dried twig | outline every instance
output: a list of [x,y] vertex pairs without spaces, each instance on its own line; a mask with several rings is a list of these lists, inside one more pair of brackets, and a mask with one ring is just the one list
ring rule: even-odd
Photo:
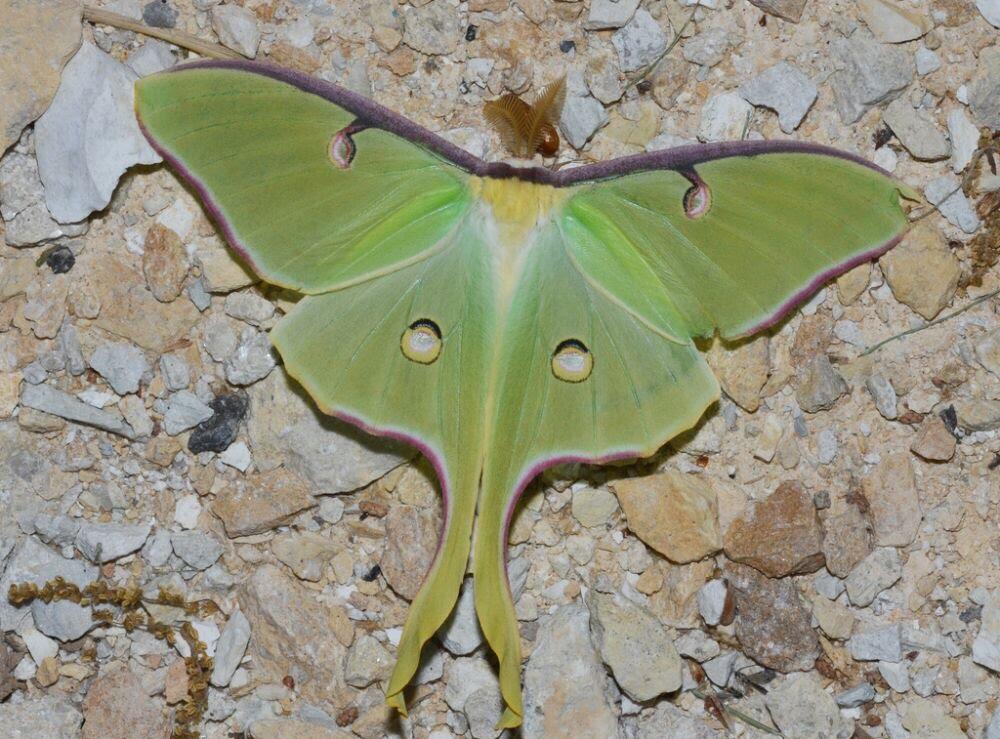
[[205,41],[191,34],[171,29],[152,27],[123,15],[90,6],[83,6],[83,18],[93,23],[106,25],[135,32],[159,39],[194,52],[204,57],[210,57],[224,59],[239,59],[243,58],[240,54],[220,45]]

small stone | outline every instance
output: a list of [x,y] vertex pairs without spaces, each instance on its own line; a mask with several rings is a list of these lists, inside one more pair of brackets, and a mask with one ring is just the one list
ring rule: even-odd
[[803,10],[806,4],[806,0],[750,0],[751,4],[755,5],[766,13],[783,19],[792,23],[799,23]]
[[906,692],[910,690],[910,683],[907,662],[901,662],[896,663],[888,662],[878,662],[878,669],[880,674],[892,690],[901,693]]
[[802,410],[810,413],[814,413],[831,408],[838,399],[849,391],[845,381],[833,366],[825,354],[820,354],[807,364],[801,377],[796,392],[796,397]]
[[906,99],[897,99],[890,103],[883,114],[883,120],[892,130],[900,142],[915,159],[923,161],[935,161],[949,157],[950,145],[933,120],[923,109],[915,110]]
[[443,0],[433,0],[427,3],[409,7],[405,16],[403,43],[415,50],[428,55],[451,55],[461,44],[464,33],[464,28],[459,15],[450,4]]
[[437,549],[441,520],[437,510],[405,505],[394,505],[386,517],[386,546],[380,562],[381,570],[390,586],[396,593],[411,601],[416,595],[430,567]]
[[252,463],[252,457],[250,451],[245,442],[240,441],[232,444],[219,455],[219,459],[225,464],[245,473]]
[[858,7],[861,17],[879,41],[886,43],[900,43],[917,39],[929,32],[933,26],[929,18],[922,14],[905,8],[888,0],[858,0]]
[[837,577],[844,578],[872,551],[874,538],[872,524],[857,505],[849,505],[839,514],[827,517],[824,522],[825,535],[823,539],[823,550],[828,570]]
[[872,107],[895,97],[908,86],[914,76],[914,64],[909,54],[902,48],[880,44],[869,33],[857,31],[848,39],[834,39],[830,45],[831,52],[838,69],[831,78],[839,115],[844,124],[855,123]]
[[698,131],[699,140],[710,143],[729,140],[740,139],[752,110],[752,106],[737,93],[733,92],[715,94],[707,100],[702,108]]
[[102,674],[90,685],[82,704],[85,721],[82,733],[82,739],[128,739],[135,736],[136,728],[142,726],[142,736],[151,739],[167,739],[171,733],[169,723],[159,706],[143,689],[140,676],[127,667],[118,671]]
[[[583,737],[615,737],[618,732],[617,712],[608,690],[606,673],[591,642],[588,611],[581,602],[575,601],[560,607],[542,622],[537,634],[534,648],[524,669],[524,721],[522,732],[525,739],[538,739],[560,735],[568,730],[565,717],[572,717],[572,734]],[[565,679],[572,674],[572,680]]]
[[89,358],[89,365],[108,382],[117,394],[124,395],[137,392],[142,378],[150,369],[144,354],[141,349],[130,343],[102,343]]
[[260,41],[260,32],[257,26],[256,17],[250,10],[240,6],[227,4],[215,6],[211,11],[211,20],[212,28],[222,44],[248,58],[255,58]]
[[240,291],[228,294],[225,299],[224,308],[226,314],[255,326],[259,326],[273,315],[275,308],[271,302],[252,292],[246,291]]
[[967,432],[984,431],[991,431],[1000,427],[1000,401],[989,400],[982,398],[975,398],[971,399],[955,401],[952,405],[955,411],[958,426]]
[[609,485],[616,494],[626,516],[629,529],[645,543],[674,562],[683,563],[699,560],[718,551],[722,545],[718,522],[718,507],[716,490],[702,477],[669,470],[659,474],[646,477],[617,480]]
[[364,688],[376,681],[386,679],[391,672],[393,660],[388,651],[372,636],[365,634],[356,640],[349,651],[344,668],[344,678],[348,685],[358,688]]
[[559,123],[560,129],[567,142],[576,149],[582,148],[598,130],[610,120],[602,104],[590,94],[579,72],[572,71],[567,76],[567,92]]
[[736,612],[736,633],[745,654],[762,665],[783,672],[811,670],[820,650],[816,635],[811,626],[811,615],[802,604],[796,587],[789,578],[778,580],[766,577],[753,568],[733,563],[725,567],[725,574],[734,593]]
[[812,498],[797,481],[782,482],[768,498],[756,502],[739,518],[731,524],[724,538],[724,550],[729,559],[749,565],[772,577],[782,577],[792,574],[802,574],[815,571],[823,565],[824,557],[822,552],[823,536],[818,516]]
[[875,541],[880,546],[906,547],[915,539],[922,516],[914,471],[908,455],[901,453],[894,453],[885,457],[873,471],[862,479],[862,491],[869,504],[875,533]]
[[[960,181],[956,176],[946,175],[931,180],[924,189],[924,195],[950,223],[968,234],[974,233],[980,227],[981,223],[972,205],[962,190]],[[924,230],[931,228],[921,225]]]
[[683,48],[684,59],[694,64],[705,67],[712,67],[723,60],[731,47],[732,43],[729,32],[719,27],[713,27],[702,32],[685,41]]
[[437,633],[438,638],[446,649],[452,654],[461,656],[470,654],[482,644],[484,638],[475,611],[473,581],[471,577],[465,579],[453,612]]
[[759,408],[761,401],[761,393],[770,373],[770,355],[769,342],[766,336],[760,336],[752,340],[731,345],[721,341],[715,341],[705,356],[724,391],[737,405],[751,413]]
[[212,512],[222,520],[228,535],[232,538],[263,533],[286,523],[298,513],[315,505],[315,501],[310,494],[308,485],[299,477],[285,468],[277,468],[259,475],[249,476],[245,484],[234,488],[228,488],[212,502]]
[[924,46],[920,46],[915,53],[915,63],[918,76],[924,76],[938,70],[941,66],[941,62],[939,56],[933,51]]
[[166,303],[179,297],[189,267],[183,243],[174,231],[155,222],[147,231],[143,248],[142,267],[146,283],[156,300]]
[[609,523],[618,509],[618,502],[615,496],[607,491],[588,487],[575,491],[572,500],[572,514],[583,527],[594,527]]
[[144,22],[149,26],[161,28],[174,28],[178,17],[178,11],[171,6],[166,0],[152,0],[144,6],[142,16]]
[[871,276],[871,262],[866,261],[861,264],[849,270],[836,279],[839,301],[845,306],[855,303],[868,287]]
[[22,391],[20,403],[23,407],[30,408],[78,423],[92,426],[129,439],[135,439],[135,432],[118,414],[96,408],[68,394],[48,385],[25,385]]
[[668,632],[652,613],[619,595],[611,595],[594,592],[591,596],[591,629],[602,659],[609,667],[624,692],[634,701],[645,701],[678,689],[682,682],[680,657]]
[[[5,222],[4,242],[12,246],[27,246],[57,238],[65,234],[62,227],[52,218],[44,204],[44,189],[39,176],[37,162],[35,157],[12,150],[0,159],[0,214]],[[33,268],[21,287],[22,291],[34,274]],[[25,265],[35,266],[25,259]],[[15,262],[13,266],[21,266]]]
[[[68,698],[39,691],[28,694],[22,701],[9,700],[0,704],[0,725],[4,726],[9,739],[77,739],[80,735],[83,716]],[[7,61],[0,57],[0,62],[6,65]]]
[[236,669],[239,665],[246,651],[251,634],[251,626],[245,615],[238,608],[229,618],[223,630],[216,646],[213,669],[210,680],[211,684],[219,688],[228,686]]
[[137,525],[110,523],[85,523],[79,530],[75,543],[80,552],[92,562],[101,563],[113,561],[142,548],[152,528],[151,524]]
[[628,23],[612,35],[612,43],[619,56],[620,65],[623,72],[635,72],[652,63],[662,55],[667,46],[667,38],[657,22],[644,8],[638,8]]
[[954,455],[957,444],[956,438],[947,427],[942,419],[936,415],[929,415],[924,419],[910,447],[911,451],[926,460],[941,462],[950,460]]
[[855,619],[850,610],[845,606],[835,601],[830,600],[822,596],[817,596],[813,601],[812,613],[820,627],[827,636],[832,639],[844,640],[850,637],[853,630]]
[[844,708],[854,708],[873,701],[875,697],[875,692],[874,688],[869,682],[865,681],[839,694],[835,698],[836,704]]
[[640,714],[635,739],[681,739],[721,739],[724,735],[717,729],[713,719],[703,718],[688,711],[682,710],[665,699],[657,703],[652,711],[644,711]]
[[1000,329],[996,329],[983,337],[975,346],[975,353],[977,358],[984,368],[1000,378]]
[[779,124],[783,132],[791,133],[799,126],[808,111],[817,98],[818,92],[816,85],[801,71],[787,62],[780,62],[741,85],[739,91],[743,98],[753,105],[766,107],[775,111],[778,115]]
[[246,414],[249,402],[244,393],[231,393],[217,396],[208,404],[213,413],[211,417],[199,423],[188,439],[188,449],[195,454],[207,451],[222,452],[232,444],[236,437],[239,426]]
[[725,608],[727,593],[727,587],[725,581],[720,579],[715,579],[708,582],[698,590],[697,599],[699,612],[707,625],[712,626],[718,625],[722,617]]
[[720,651],[719,644],[700,629],[694,629],[683,634],[675,640],[674,647],[681,656],[688,657],[700,663],[704,662],[719,655]]
[[952,150],[951,159],[951,168],[956,174],[964,171],[971,162],[974,154],[978,147],[979,129],[970,121],[963,108],[955,108],[948,114],[948,127]]
[[639,5],[639,0],[594,0],[591,4],[587,18],[583,25],[584,29],[589,31],[620,28],[625,25],[632,17]]
[[324,567],[336,552],[336,548],[326,537],[310,532],[303,532],[299,534],[283,535],[273,541],[271,547],[276,558],[291,569],[299,579],[317,583],[322,577]]
[[764,702],[775,723],[785,736],[808,737],[835,737],[846,731],[849,736],[848,722],[841,716],[837,705],[832,697],[824,690],[819,678],[813,674],[797,674],[786,677],[776,684],[770,684]]
[[267,376],[275,368],[276,360],[268,336],[263,333],[248,328],[242,332],[239,343],[233,351],[226,358],[224,364],[226,378],[232,385],[243,386],[252,384]]
[[212,409],[201,401],[193,392],[186,390],[180,390],[169,397],[163,419],[165,432],[171,436],[175,436],[194,427],[210,418],[213,414]]
[[899,624],[872,629],[851,635],[847,645],[851,655],[855,660],[866,661],[882,661],[892,663],[898,663],[903,658],[901,632]]
[[197,495],[191,494],[180,497],[177,501],[174,513],[174,520],[185,529],[193,529],[197,524],[198,519],[202,510],[202,507]]
[[63,223],[74,223],[107,206],[121,175],[134,164],[152,164],[162,161],[142,135],[134,114],[133,86],[136,76],[131,70],[89,42],[85,42],[64,70],[58,91],[51,104],[35,125],[36,148],[40,178],[45,187],[45,204],[56,220]]
[[717,686],[722,687],[727,686],[734,670],[736,662],[742,656],[737,652],[729,652],[703,663],[702,667],[710,681]]
[[184,531],[171,535],[171,543],[175,554],[189,566],[197,570],[205,570],[216,562],[224,551],[223,545],[214,537],[201,531]]
[[965,739],[968,735],[962,729],[958,721],[950,716],[942,708],[932,701],[921,698],[913,698],[908,704],[906,712],[903,718],[903,727],[910,732],[912,737],[926,737],[936,739]]
[[961,270],[958,261],[949,249],[942,233],[925,223],[920,223],[906,234],[901,244],[880,259],[880,263],[895,297],[928,320],[933,318],[950,303],[957,286]]
[[168,43],[154,39],[146,39],[144,43],[126,56],[126,65],[141,78],[172,67],[177,63],[177,58]]
[[865,384],[871,395],[880,414],[886,419],[893,420],[898,417],[897,404],[897,395],[891,383],[882,374],[873,374],[866,379]]
[[877,595],[900,579],[902,572],[898,551],[891,547],[881,547],[876,549],[857,565],[845,580],[846,589],[851,603],[856,606],[865,607],[871,604]]
[[995,27],[1000,28],[1000,2],[997,0],[976,0],[976,7],[982,15],[989,23]]

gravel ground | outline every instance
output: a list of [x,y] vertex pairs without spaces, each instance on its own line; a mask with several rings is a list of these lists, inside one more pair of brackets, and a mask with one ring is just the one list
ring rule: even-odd
[[[832,145],[870,158],[927,197],[912,213],[923,216],[896,250],[837,279],[781,325],[747,343],[704,346],[726,394],[694,430],[638,465],[551,469],[531,488],[512,526],[510,562],[524,651],[525,737],[844,737],[1000,737],[1000,297],[987,298],[944,323],[930,323],[1000,288],[1000,178],[976,152],[1000,131],[1000,4],[995,0],[594,0],[340,1],[115,0],[102,8],[319,76],[372,97],[484,158],[505,158],[481,116],[482,103],[508,90],[528,95],[566,73],[560,163],[589,162],[696,141],[791,138]],[[474,619],[469,581],[454,617],[428,648],[403,721],[385,709],[383,691],[408,607],[435,549],[441,511],[433,475],[411,449],[368,437],[320,415],[284,372],[266,334],[297,297],[257,282],[228,252],[201,208],[143,140],[131,115],[133,79],[180,62],[189,53],[133,32],[82,22],[80,5],[69,0],[0,0],[0,574],[0,724],[25,737],[164,737],[190,730],[208,737],[493,737],[500,704],[491,658]],[[28,589],[8,603],[9,587],[65,578],[47,603]],[[107,605],[77,605],[71,589],[96,582]],[[924,328],[867,354],[866,349],[899,332]]]

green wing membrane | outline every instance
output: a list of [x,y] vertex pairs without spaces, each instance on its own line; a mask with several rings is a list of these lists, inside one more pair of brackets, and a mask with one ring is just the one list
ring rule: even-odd
[[[716,330],[726,339],[747,335],[777,320],[829,278],[880,253],[906,227],[906,215],[899,206],[900,191],[913,198],[917,195],[878,171],[846,158],[797,151],[714,158],[685,171],[665,170],[644,171],[585,186],[568,202],[563,220],[573,254],[584,273],[622,301],[649,301],[652,294],[670,305],[659,309],[679,321],[686,336],[709,336]],[[701,184],[708,204],[704,213],[692,218],[685,207],[685,195]]]
[[507,530],[517,498],[540,471],[561,461],[601,461],[645,456],[698,420],[720,391],[691,337],[710,334],[741,335],[772,324],[826,279],[889,248],[906,224],[898,197],[911,193],[879,171],[828,151],[765,151],[767,145],[680,151],[676,160],[648,155],[564,174],[485,164],[384,109],[332,86],[249,64],[205,63],[141,80],[137,88],[137,115],[152,143],[199,192],[227,237],[264,279],[308,294],[270,333],[286,367],[322,409],[374,433],[405,439],[419,448],[435,465],[444,496],[445,521],[436,557],[409,612],[386,691],[388,701],[405,713],[404,689],[417,670],[423,646],[442,625],[456,602],[472,544],[476,610],[488,643],[498,657],[505,710],[499,726],[514,727],[521,723],[520,641],[506,573]]
[[137,111],[144,130],[168,161],[197,178],[197,187],[233,245],[266,281],[305,293],[320,293],[415,261],[438,249],[468,207],[465,172],[402,138],[376,128],[364,128],[350,135],[357,153],[346,169],[332,162],[330,149],[335,137],[357,120],[353,112],[277,79],[234,69],[194,68],[175,73],[150,76],[137,82]]

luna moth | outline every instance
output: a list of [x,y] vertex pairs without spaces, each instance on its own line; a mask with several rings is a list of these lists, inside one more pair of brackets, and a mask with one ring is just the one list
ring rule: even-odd
[[908,221],[899,199],[914,192],[857,156],[817,145],[787,141],[744,141],[680,147],[559,170],[484,161],[367,98],[295,72],[249,62],[204,61],[145,78],[137,83],[136,114],[149,141],[197,193],[233,248],[264,280],[306,295],[270,332],[286,367],[322,410],[372,433],[408,441],[430,461],[440,482],[445,516],[436,556],[409,611],[385,695],[405,715],[404,689],[417,669],[422,647],[446,620],[456,601],[472,548],[475,606],[485,638],[497,657],[504,708],[500,728],[521,723],[520,640],[506,572],[507,533],[518,498],[540,471],[568,460],[598,463],[648,456],[677,434],[693,426],[721,393],[717,381],[693,343],[695,336],[744,337],[772,326],[831,278],[886,251],[900,239]]

